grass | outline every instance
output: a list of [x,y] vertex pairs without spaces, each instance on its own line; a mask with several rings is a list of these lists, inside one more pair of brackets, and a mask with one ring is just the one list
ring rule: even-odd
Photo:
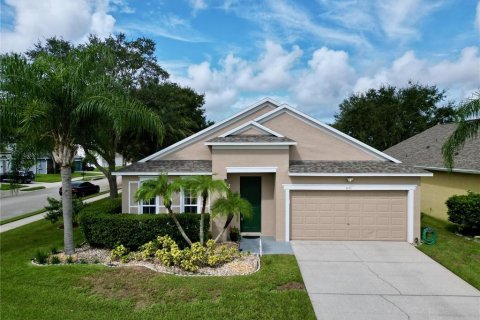
[[480,243],[455,235],[455,226],[449,222],[440,220],[424,214],[422,216],[422,228],[428,226],[434,228],[437,234],[437,243],[434,245],[424,245],[417,247],[423,252],[478,289],[480,289]]
[[[0,190],[4,191],[8,190],[12,190],[12,184],[8,183],[1,183],[0,186]],[[21,184],[15,186],[18,188],[28,187],[25,185],[19,185]]]
[[[36,174],[35,181],[38,182],[51,183],[56,182],[60,182],[61,180],[61,176],[58,172],[57,174]],[[92,176],[96,176],[101,175],[97,172],[85,172],[85,177]],[[75,172],[71,174],[73,179],[74,178],[82,177],[82,173],[80,172]]]
[[[1,285],[0,290],[1,301],[0,318],[5,319],[184,319],[316,319],[306,291],[303,288],[301,275],[294,256],[290,255],[266,256],[262,258],[262,269],[257,273],[249,276],[223,277],[181,277],[161,274],[143,269],[109,268],[98,265],[79,265],[36,267],[30,264],[30,260],[38,250],[48,251],[53,247],[62,248],[63,231],[46,221],[40,221],[3,233],[0,248]],[[83,241],[80,231],[76,228],[74,237],[77,244]]]
[[33,186],[35,187],[30,187],[22,189],[19,190],[21,191],[32,191],[44,189],[47,187],[43,186]]

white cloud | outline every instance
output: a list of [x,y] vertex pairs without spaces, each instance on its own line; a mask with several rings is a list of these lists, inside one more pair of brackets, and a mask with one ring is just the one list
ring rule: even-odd
[[218,117],[217,111],[222,109],[227,105],[232,105],[238,99],[240,92],[249,92],[255,94],[270,92],[277,90],[287,90],[295,80],[293,70],[303,53],[298,46],[293,46],[289,52],[279,45],[271,41],[266,41],[264,47],[263,51],[256,60],[251,61],[242,59],[230,53],[218,63],[219,67],[215,68],[207,61],[197,64],[190,65],[187,70],[187,75],[184,77],[172,75],[172,80],[195,89],[201,93],[205,93],[206,97],[206,105],[209,116]]
[[327,26],[322,23],[307,10],[296,3],[286,0],[271,0],[263,2],[253,1],[246,5],[242,2],[236,3],[229,3],[225,10],[234,13],[243,18],[247,19],[260,26],[262,30],[262,36],[282,42],[294,42],[299,39],[308,36],[315,41],[319,42],[323,41],[328,43],[345,44],[359,46],[370,47],[370,45],[364,37],[355,32],[340,30],[337,28]]
[[393,61],[390,67],[382,69],[372,76],[366,76],[359,78],[354,88],[354,92],[361,92],[371,88],[377,88],[382,85],[387,84],[397,86],[405,86],[409,81],[418,82],[422,84],[436,85],[440,88],[448,90],[449,97],[458,100],[468,97],[474,90],[480,88],[480,53],[478,47],[466,47],[461,52],[459,56],[456,60],[444,60],[433,63],[425,59],[420,59],[416,57],[413,51],[409,51],[397,59]]
[[348,54],[343,51],[336,51],[323,47],[314,52],[313,57],[308,61],[309,68],[304,69],[299,77],[297,82],[292,86],[291,90],[294,99],[304,110],[309,111],[314,110],[317,115],[331,115],[336,108],[340,100],[349,95],[357,77],[355,71],[348,61]]
[[477,30],[478,31],[480,32],[480,0],[477,4],[476,9],[476,14],[475,21],[474,23]]
[[388,65],[374,71],[362,71],[355,68],[349,60],[348,52],[323,47],[314,51],[307,63],[303,64],[300,59],[303,53],[297,45],[287,49],[272,41],[267,41],[256,59],[246,60],[230,53],[213,66],[211,62],[206,61],[188,66],[185,75],[181,76],[176,72],[172,72],[172,81],[188,86],[200,93],[205,94],[207,115],[210,119],[219,120],[239,108],[243,108],[267,96],[276,99],[280,102],[286,102],[326,121],[330,121],[339,104],[353,92],[361,92],[387,84],[399,87],[406,86],[410,80],[425,85],[436,85],[440,90],[447,89],[447,97],[458,102],[467,97],[476,89],[480,88],[480,49],[476,47],[467,47],[462,50],[458,57],[434,62],[418,58],[413,51],[407,51]]
[[430,13],[435,9],[441,6],[442,2],[436,2],[421,0],[404,0],[400,1],[396,0],[379,0],[376,4],[381,25],[385,33],[391,38],[407,39],[408,38],[418,38],[420,35],[415,26],[422,18]]
[[22,0],[6,0],[6,5],[10,6],[14,12],[14,20],[12,30],[1,30],[0,34],[2,39],[1,52],[17,51],[24,51],[32,47],[34,43],[45,38],[56,36],[75,42],[84,41],[90,33],[94,33],[101,37],[108,36],[113,30],[115,24],[115,20],[112,15],[108,14],[109,7],[107,1],[98,0],[94,2],[86,0],[71,1],[55,0],[34,1]]

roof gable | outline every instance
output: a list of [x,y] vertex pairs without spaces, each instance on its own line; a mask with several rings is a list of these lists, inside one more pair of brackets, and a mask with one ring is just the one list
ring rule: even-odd
[[294,117],[336,138],[346,142],[363,151],[374,156],[376,159],[391,161],[395,163],[399,163],[402,162],[358,140],[338,130],[315,119],[292,107],[286,104],[280,105],[280,107],[258,117],[253,121],[263,124],[285,113],[289,114]]
[[139,162],[144,162],[152,160],[157,160],[162,157],[166,156],[186,147],[191,144],[197,142],[203,138],[207,137],[235,123],[240,121],[245,118],[265,108],[277,108],[280,104],[272,99],[268,98],[265,98],[246,109],[228,118],[216,123],[211,126],[200,131],[178,142],[155,153],[143,159],[139,160]]
[[284,136],[279,133],[274,131],[254,121],[250,121],[233,129],[219,136],[220,137],[225,137],[229,136],[238,135],[245,132],[253,130],[257,132],[261,132],[265,135],[271,135],[277,137],[282,137]]

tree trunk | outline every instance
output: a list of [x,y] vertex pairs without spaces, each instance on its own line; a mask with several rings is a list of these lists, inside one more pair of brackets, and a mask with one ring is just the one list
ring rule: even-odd
[[170,206],[168,206],[167,209],[174,222],[176,225],[182,236],[189,245],[191,246],[192,244],[191,240],[189,238],[182,227],[177,218],[176,215],[172,210]]
[[110,198],[117,198],[118,196],[118,189],[116,176],[113,176],[112,173],[115,169],[115,165],[113,165],[113,169],[109,163],[109,168],[108,172],[104,173],[106,176],[109,184],[110,192]]
[[223,229],[221,233],[215,238],[215,243],[218,242],[218,241],[222,236],[230,224],[233,219],[234,215],[232,215],[232,214],[228,216]]
[[89,155],[93,162],[93,163],[98,170],[104,174],[107,179],[109,184],[110,198],[117,198],[118,196],[118,189],[116,176],[113,176],[112,173],[115,169],[115,156],[112,163],[112,159],[105,159],[106,155],[97,151],[95,151],[106,160],[108,164],[108,170],[106,169],[98,163],[95,156],[83,145],[82,147],[87,155]]
[[204,227],[205,213],[207,198],[209,196],[202,195],[202,208],[200,220],[200,224],[199,237],[201,245],[203,245],[205,236],[204,235]]
[[64,235],[64,250],[66,255],[70,255],[74,254],[73,231],[72,203],[72,196],[71,173],[71,167],[62,165],[61,167],[62,189],[62,209],[63,213]]

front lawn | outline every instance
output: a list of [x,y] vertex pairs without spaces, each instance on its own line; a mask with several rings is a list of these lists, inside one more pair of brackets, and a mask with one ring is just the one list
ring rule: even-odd
[[12,190],[12,186],[16,187],[17,189],[22,188],[28,187],[26,185],[16,184],[18,185],[7,183],[0,183],[0,190],[4,191],[8,190]]
[[[58,172],[58,174],[36,174],[35,181],[38,182],[49,183],[56,182],[60,182],[61,180],[61,176]],[[101,173],[97,172],[85,172],[85,177],[92,176],[98,176],[102,175]],[[80,172],[75,172],[71,174],[73,179],[74,178],[82,177],[82,173]]]
[[[54,246],[62,248],[63,231],[46,221],[40,221],[1,234],[0,251],[0,294],[1,300],[0,319],[183,319],[316,319],[306,291],[300,288],[303,282],[294,255],[266,256],[262,258],[262,269],[257,273],[249,276],[223,277],[181,277],[161,274],[143,269],[109,268],[99,265],[77,265],[36,267],[29,263],[37,250],[48,250]],[[74,236],[78,244],[84,240],[77,228]]]
[[424,245],[417,247],[423,252],[478,289],[480,289],[480,243],[455,235],[455,227],[452,223],[434,218],[424,214],[422,216],[422,228],[426,227],[430,227],[434,228],[437,234],[437,243],[434,245]]

